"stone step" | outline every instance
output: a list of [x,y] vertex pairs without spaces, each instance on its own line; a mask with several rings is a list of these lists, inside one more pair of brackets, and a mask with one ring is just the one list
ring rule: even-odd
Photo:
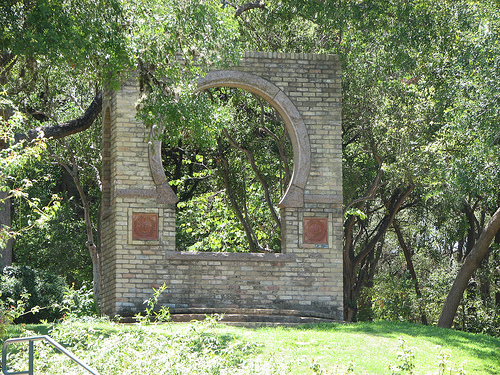
[[[233,322],[260,322],[283,323],[296,323],[300,324],[326,322],[333,322],[333,320],[329,319],[309,317],[278,315],[260,315],[238,314],[224,314],[219,321],[220,323]],[[207,316],[203,314],[171,314],[171,321],[176,322],[188,322],[194,320],[203,321]]]
[[261,309],[239,308],[170,308],[171,315],[182,314],[199,314],[204,315],[225,314],[252,315],[273,316],[271,315],[287,316],[310,317],[334,320],[333,316],[327,314],[314,311],[283,309]]
[[293,323],[261,322],[220,322],[220,323],[228,326],[239,327],[251,328],[272,327],[296,327],[307,323]]
[[234,326],[242,326],[250,328],[257,327],[290,326],[295,326],[305,324],[332,323],[336,321],[329,317],[312,315],[325,315],[327,314],[308,313],[303,311],[293,310],[255,309],[228,309],[220,310],[201,308],[195,309],[176,309],[171,312],[171,322],[203,321],[209,315],[219,314],[220,318],[219,323]]

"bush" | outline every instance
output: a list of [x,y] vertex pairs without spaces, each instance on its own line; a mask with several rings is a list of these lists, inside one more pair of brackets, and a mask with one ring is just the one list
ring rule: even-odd
[[[51,213],[46,220],[36,222],[36,225],[30,227],[29,222],[19,224],[21,228],[29,227],[29,229],[23,230],[21,235],[17,236],[14,245],[14,262],[19,265],[23,265],[33,268],[45,270],[63,276],[68,285],[75,284],[77,288],[92,279],[92,265],[88,250],[85,245],[86,237],[85,222],[71,206],[72,200],[68,202],[63,200]],[[34,216],[34,214],[26,212],[26,216]]]
[[379,276],[378,281],[377,289],[373,294],[372,300],[373,302],[373,312],[375,319],[398,321],[405,321],[414,322],[419,321],[419,313],[418,300],[415,294],[414,287],[414,282],[406,272],[402,275],[389,275]]
[[0,341],[3,340],[5,335],[7,331],[7,327],[14,322],[14,320],[25,313],[25,302],[28,296],[27,294],[23,294],[20,300],[15,301],[9,300],[10,303],[7,303],[1,299],[2,294],[0,290]]
[[95,302],[93,295],[93,290],[91,286],[85,284],[79,289],[75,289],[73,285],[72,287],[67,289],[64,293],[63,307],[67,316],[76,318],[91,317],[97,316],[98,311]]
[[63,301],[65,292],[68,288],[63,278],[59,276],[46,271],[36,270],[26,266],[15,266],[13,267],[5,267],[0,278],[0,297],[3,302],[12,305],[23,299],[23,294],[25,297],[25,310],[29,312],[15,319],[15,323],[37,323],[41,320],[53,321],[62,317],[62,312],[60,308]]

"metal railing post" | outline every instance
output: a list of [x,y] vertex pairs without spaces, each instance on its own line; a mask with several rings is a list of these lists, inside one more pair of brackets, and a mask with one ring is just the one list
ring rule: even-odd
[[29,371],[29,375],[33,375],[34,373],[34,341],[30,340],[29,343],[29,368],[28,366]]

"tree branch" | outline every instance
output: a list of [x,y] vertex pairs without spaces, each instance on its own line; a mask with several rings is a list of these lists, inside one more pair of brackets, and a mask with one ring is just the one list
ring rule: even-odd
[[271,214],[277,226],[281,228],[281,224],[280,219],[274,208],[270,195],[268,185],[266,181],[262,176],[256,164],[255,160],[251,151],[243,147],[238,145],[236,141],[230,136],[226,128],[222,129],[224,134],[231,144],[237,149],[245,153],[250,164],[254,172],[262,187],[264,192],[265,200],[267,204]]
[[[59,139],[85,130],[90,127],[101,112],[102,108],[102,91],[96,92],[96,94],[92,102],[83,115],[75,119],[66,122],[62,124],[38,127],[30,130],[28,132],[15,134],[15,143],[23,141],[29,142],[40,137],[43,134],[45,138]],[[7,148],[7,144],[0,145],[2,149]]]
[[360,264],[363,259],[372,251],[377,243],[383,236],[392,223],[401,206],[404,201],[414,189],[415,185],[411,185],[401,192],[399,188],[394,192],[389,205],[387,214],[384,217],[379,223],[377,232],[368,242],[364,248],[354,258],[353,262],[352,262],[355,267]]
[[[414,287],[416,295],[420,300],[422,296],[420,289],[417,276],[414,267],[412,257],[412,253],[405,241],[398,222],[395,218],[392,224],[398,239],[400,246],[403,251],[409,273],[414,283]],[[421,315],[421,319],[423,326],[428,324],[426,315],[424,310],[419,303],[419,308]]]
[[[252,94],[253,96],[258,102],[261,108],[261,115],[260,119],[261,129],[270,136],[276,143],[280,157],[284,165],[285,173],[285,185],[287,185],[290,180],[291,174],[289,169],[288,160],[286,156],[285,151],[284,142],[281,142],[277,135],[275,134],[269,129],[265,125],[264,117],[265,115],[265,108],[261,98],[258,95]],[[286,135],[286,129],[284,130],[284,139]]]
[[85,245],[89,251],[91,257],[93,268],[93,288],[94,298],[99,304],[100,300],[100,278],[101,274],[100,267],[100,255],[98,252],[97,247],[94,241],[93,230],[90,212],[90,205],[80,180],[78,172],[79,172],[79,166],[72,149],[62,140],[61,144],[65,148],[69,155],[69,163],[65,161],[51,149],[49,144],[49,149],[52,157],[67,171],[72,178],[81,200],[83,207],[87,238]]
[[264,2],[259,1],[256,1],[252,2],[244,4],[237,8],[237,9],[234,16],[236,18],[246,11],[258,8],[263,9],[265,9],[265,5]]
[[218,139],[219,156],[218,163],[222,164],[222,169],[221,169],[223,180],[227,195],[230,201],[234,211],[244,229],[245,233],[249,246],[250,252],[257,252],[259,247],[258,243],[257,238],[252,228],[247,219],[243,214],[237,202],[233,191],[231,185],[229,178],[229,164],[223,153],[221,142],[221,138]]
[[378,168],[377,175],[372,184],[369,188],[365,197],[362,197],[354,200],[347,205],[344,209],[344,215],[350,207],[358,203],[373,199],[377,190],[382,185],[380,182],[381,179],[383,174],[382,164],[382,160],[377,154],[373,154],[378,164]]

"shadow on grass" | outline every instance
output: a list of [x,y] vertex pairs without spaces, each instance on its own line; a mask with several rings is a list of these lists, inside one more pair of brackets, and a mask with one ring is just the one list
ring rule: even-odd
[[477,334],[448,329],[405,322],[396,322],[382,321],[380,322],[364,322],[348,324],[328,323],[322,323],[314,325],[307,325],[296,327],[290,329],[303,330],[307,330],[327,332],[336,332],[366,334],[372,336],[377,336],[389,338],[397,338],[401,336],[417,337],[437,346],[445,348],[456,348],[468,353],[470,356],[487,360],[499,364],[492,374],[497,374],[500,367],[500,338],[493,337],[482,334]]
[[52,328],[53,324],[15,324],[6,326],[5,335],[2,339],[14,338],[23,336],[26,330],[34,332],[34,336],[43,335],[47,335]]

